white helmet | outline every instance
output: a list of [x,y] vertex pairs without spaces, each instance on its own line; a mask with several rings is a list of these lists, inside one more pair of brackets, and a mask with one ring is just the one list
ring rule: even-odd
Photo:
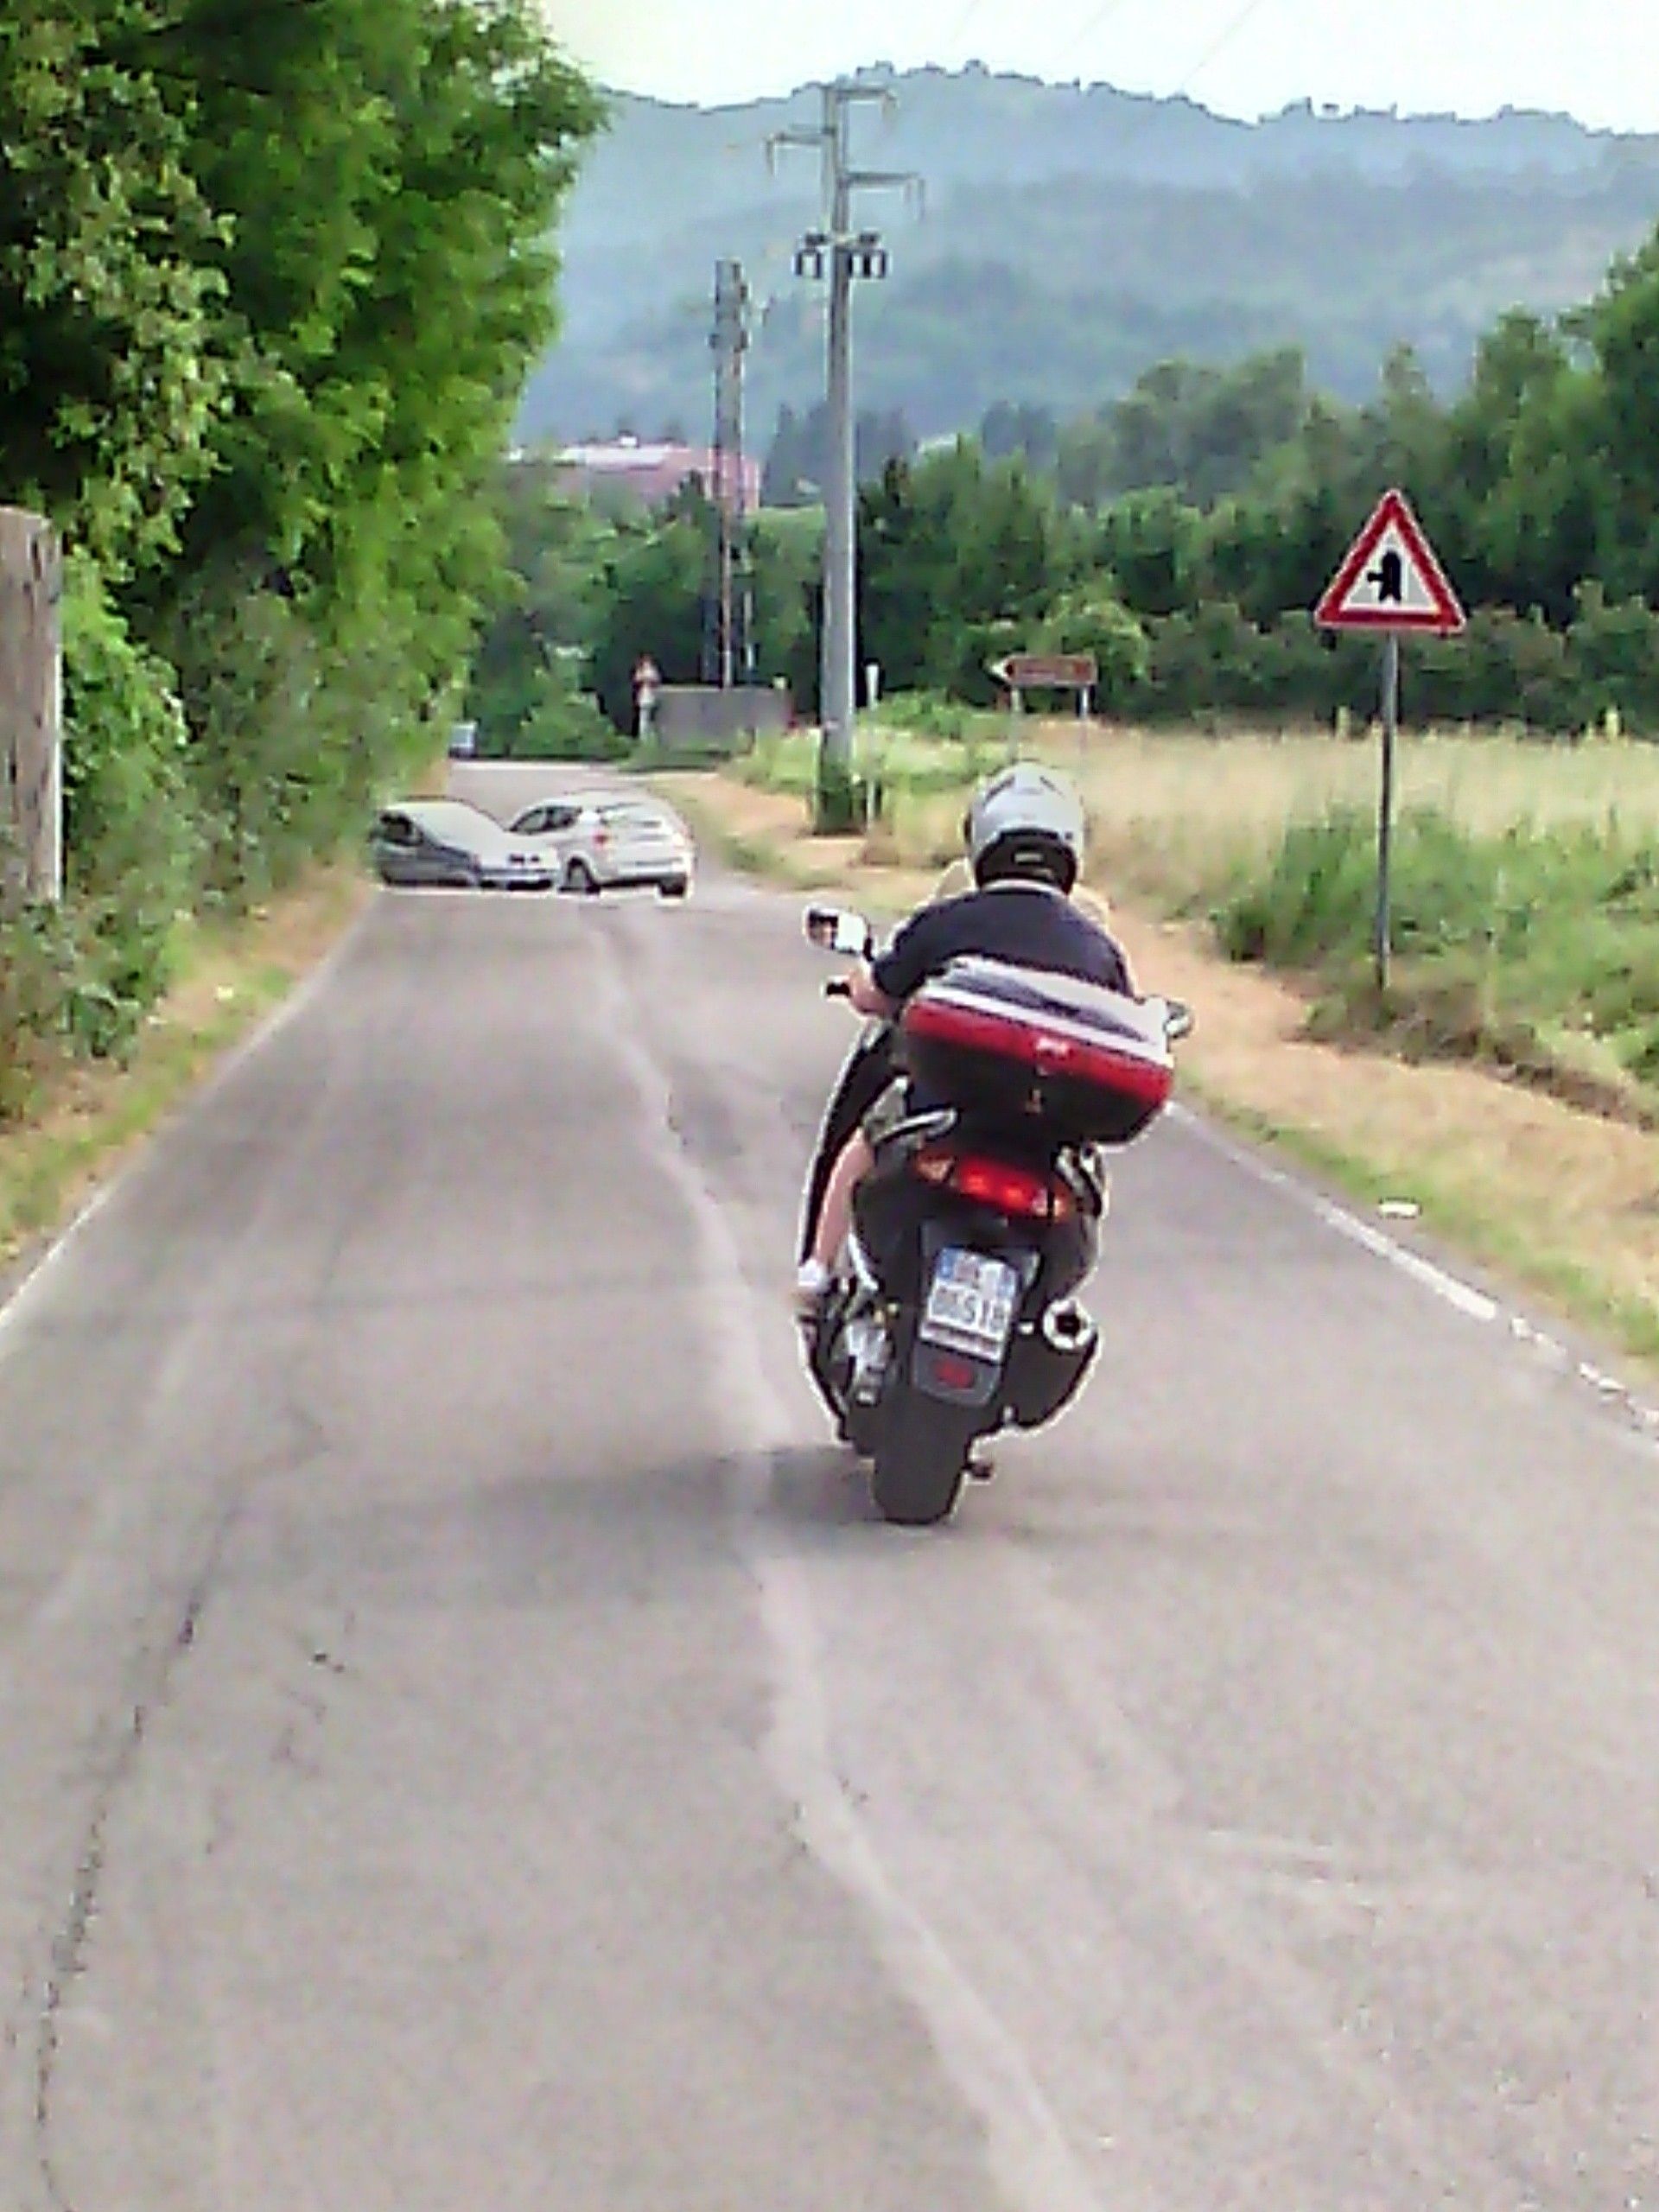
[[1081,802],[1067,779],[1033,762],[1010,765],[987,780],[976,795],[964,822],[964,835],[976,880],[980,885],[1010,877],[1029,877],[1046,881],[1069,894],[1082,868],[1086,823]]

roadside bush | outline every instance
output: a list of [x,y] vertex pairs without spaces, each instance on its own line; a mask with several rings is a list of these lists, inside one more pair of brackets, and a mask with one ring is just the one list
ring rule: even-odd
[[322,684],[315,642],[293,601],[232,571],[199,579],[174,613],[165,640],[179,672],[181,699],[188,722],[188,777],[204,836],[206,885],[213,895],[232,905],[257,900],[281,880],[289,855],[300,844],[308,735],[313,765],[324,760],[323,732],[309,720]]
[[1410,1052],[1486,1057],[1581,1100],[1633,1087],[1647,1110],[1659,1114],[1659,846],[1586,825],[1540,832],[1519,827],[1497,836],[1467,834],[1436,808],[1408,810],[1397,827],[1391,893],[1391,934],[1395,957],[1387,999],[1378,1001],[1368,967],[1376,896],[1376,825],[1368,814],[1345,809],[1289,828],[1267,864],[1224,900],[1215,917],[1218,939],[1230,956],[1320,976],[1329,992],[1315,1019],[1326,1033],[1380,1029]]
[[1616,713],[1624,727],[1659,732],[1659,613],[1641,600],[1611,602],[1601,583],[1591,582],[1580,586],[1575,618],[1569,634],[1580,710],[1586,722],[1601,723],[1611,711]]
[[1305,611],[1287,612],[1264,629],[1230,601],[1217,601],[1148,623],[1149,652],[1147,677],[1134,703],[1149,720],[1211,720],[1218,716],[1302,721],[1328,720],[1343,706],[1374,705],[1377,695],[1376,649],[1367,639],[1334,639],[1319,631]]
[[882,727],[900,729],[948,741],[969,741],[985,728],[988,718],[988,710],[966,704],[935,690],[894,693],[883,700],[878,712],[868,720]]
[[1150,644],[1141,621],[1099,579],[1074,588],[1058,599],[1039,631],[1039,649],[1065,653],[1093,653],[1099,670],[1094,700],[1098,709],[1105,712],[1129,702],[1143,688],[1151,666]]
[[308,863],[354,842],[387,782],[419,767],[442,742],[433,720],[422,718],[419,659],[405,616],[389,606],[378,621],[358,607],[347,630],[333,634],[278,583],[232,561],[199,579],[169,616],[164,633],[188,726],[185,769],[205,844],[204,875],[210,896],[234,908],[254,903],[291,882]]
[[1549,629],[1536,613],[1523,618],[1502,607],[1476,609],[1464,634],[1446,639],[1427,639],[1414,642],[1408,650],[1405,677],[1407,709],[1413,721],[1522,722],[1539,731],[1558,735],[1581,728],[1591,710],[1582,712],[1566,635]]
[[21,861],[6,824],[0,822],[0,1126],[25,1111],[43,1069],[60,1043],[67,995],[74,968],[73,944],[63,914],[46,908],[24,908],[17,893]]
[[67,563],[63,607],[65,835],[67,886],[80,950],[72,966],[63,1016],[73,1041],[100,1056],[124,1049],[144,1014],[169,982],[177,916],[194,903],[202,851],[184,767],[188,733],[169,667],[133,641],[89,558],[76,553]]
[[526,719],[496,749],[501,758],[550,760],[615,760],[627,758],[634,748],[629,735],[614,726],[592,696],[579,690],[568,666],[562,661],[543,673]]

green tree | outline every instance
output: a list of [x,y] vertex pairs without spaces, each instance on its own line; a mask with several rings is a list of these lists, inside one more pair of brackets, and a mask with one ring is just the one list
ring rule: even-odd
[[190,906],[196,893],[200,842],[185,776],[186,722],[168,667],[132,641],[89,555],[78,550],[67,562],[64,599],[65,842],[68,889],[89,954],[72,1011],[83,1041],[102,1052],[118,1050],[133,1035],[145,1009],[168,978],[178,912]]
[[753,523],[753,611],[757,673],[764,682],[783,677],[797,706],[815,712],[818,690],[823,516],[821,510],[810,509],[787,513],[762,512]]
[[161,15],[152,0],[10,0],[0,17],[0,498],[42,508],[106,561],[124,565],[166,552],[192,493],[207,472],[225,365],[211,343],[212,316],[223,282],[204,259],[222,233],[186,165],[188,132],[153,75],[127,58],[147,46]]
[[1100,580],[1078,585],[1063,594],[1046,614],[1037,637],[1040,647],[1065,653],[1092,652],[1097,664],[1096,706],[1109,709],[1122,708],[1141,690],[1150,670],[1150,649],[1147,632],[1135,613]]
[[[829,414],[826,404],[821,401],[800,416],[788,404],[781,405],[762,472],[761,499],[766,506],[792,508],[821,503],[830,466]],[[860,484],[875,480],[893,459],[908,459],[915,449],[915,439],[901,410],[861,410],[855,422],[855,474]]]
[[650,656],[667,683],[696,683],[700,678],[703,641],[703,597],[708,569],[708,531],[696,518],[682,512],[622,537],[605,569],[605,598],[592,656],[593,687],[606,713],[619,729],[632,729],[633,724],[632,670],[641,656]]
[[1166,615],[1190,601],[1205,537],[1205,518],[1171,489],[1160,488],[1128,495],[1112,503],[1103,513],[1095,544],[1095,556],[1111,575],[1126,605],[1140,615]]
[[200,196],[229,219],[212,265],[224,291],[218,343],[234,369],[234,404],[214,435],[217,473],[190,514],[182,562],[144,601],[145,622],[177,660],[219,865],[269,870],[278,846],[299,847],[350,818],[408,747],[424,741],[420,720],[465,667],[479,602],[499,573],[501,540],[487,489],[524,376],[554,325],[555,222],[581,146],[601,120],[594,98],[556,50],[528,0],[308,0],[306,7],[248,10],[229,0],[181,0],[160,46],[180,109],[192,119],[187,156]]
[[1574,426],[1580,433],[1573,448],[1586,488],[1598,499],[1598,570],[1611,593],[1659,601],[1659,499],[1655,457],[1659,452],[1659,229],[1639,252],[1616,261],[1604,293],[1568,327],[1593,350],[1594,368],[1586,371]]
[[618,525],[590,501],[571,498],[562,490],[557,467],[546,460],[506,461],[496,471],[494,510],[505,543],[505,559],[490,596],[470,663],[466,712],[477,721],[486,751],[512,753],[531,726],[571,716],[557,703],[573,696],[571,669],[583,664],[599,634],[604,564],[618,542]]
[[968,699],[988,699],[994,689],[984,662],[1036,629],[1058,591],[1077,576],[1082,565],[1082,538],[1058,512],[1052,489],[1016,459],[988,465],[977,444],[965,440],[911,467],[893,463],[861,501],[861,626],[864,656],[880,664],[891,687],[955,690]]

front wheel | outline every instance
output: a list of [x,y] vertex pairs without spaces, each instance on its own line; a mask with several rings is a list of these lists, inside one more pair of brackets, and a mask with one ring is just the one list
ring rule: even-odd
[[893,1525],[912,1527],[935,1526],[950,1516],[960,1495],[974,1431],[954,1409],[900,1385],[891,1393],[882,1408],[872,1477],[872,1497],[883,1518]]
[[564,888],[569,892],[582,895],[590,895],[597,893],[599,885],[592,869],[585,861],[578,857],[569,862],[564,876]]

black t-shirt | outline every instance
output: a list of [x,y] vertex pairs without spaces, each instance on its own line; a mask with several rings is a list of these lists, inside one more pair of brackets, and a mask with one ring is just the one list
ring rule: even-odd
[[873,963],[874,982],[887,998],[901,1002],[955,958],[974,954],[1043,971],[1070,975],[1127,995],[1133,991],[1127,961],[1116,941],[1056,889],[1033,882],[1006,881],[923,908],[899,929],[888,948]]

